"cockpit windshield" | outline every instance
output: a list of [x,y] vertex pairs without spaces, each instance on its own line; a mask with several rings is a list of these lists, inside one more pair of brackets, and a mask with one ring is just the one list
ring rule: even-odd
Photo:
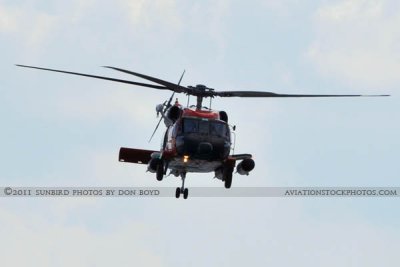
[[225,123],[218,121],[211,121],[198,119],[186,118],[183,121],[183,132],[186,133],[199,133],[204,135],[208,135],[222,137],[227,137],[229,136],[229,132]]

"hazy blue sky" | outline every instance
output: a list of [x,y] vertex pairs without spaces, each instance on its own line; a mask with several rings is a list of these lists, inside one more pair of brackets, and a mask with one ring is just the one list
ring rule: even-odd
[[[236,153],[253,153],[257,166],[250,176],[234,175],[233,186],[400,186],[400,124],[399,92],[400,80],[400,2],[392,0],[280,1],[238,1],[118,0],[114,1],[78,0],[65,1],[1,0],[0,5],[0,46],[1,50],[0,111],[2,126],[0,133],[0,186],[178,186],[181,180],[169,176],[160,184],[152,174],[146,173],[146,166],[119,163],[117,159],[120,146],[159,149],[161,130],[149,145],[148,140],[157,122],[155,106],[168,98],[170,93],[104,81],[18,68],[15,63],[71,70],[126,79],[140,80],[100,67],[107,64],[175,81],[186,68],[183,85],[194,85],[200,83],[219,90],[262,90],[283,93],[391,94],[391,98],[325,99],[214,99],[213,108],[227,110],[232,123],[237,125]],[[399,266],[400,215],[398,199],[350,198],[346,199],[202,198],[190,198],[186,201],[169,198],[139,199],[76,199],[46,198],[0,199],[0,260],[6,266],[295,266]],[[188,176],[187,186],[224,186],[211,174]],[[178,95],[180,100],[186,104],[186,96]]]

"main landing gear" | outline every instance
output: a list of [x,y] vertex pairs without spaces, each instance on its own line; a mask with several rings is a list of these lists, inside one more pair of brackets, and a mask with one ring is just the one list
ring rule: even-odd
[[182,183],[182,187],[177,187],[176,190],[176,195],[175,193],[176,198],[179,198],[181,194],[183,194],[183,198],[186,199],[187,199],[188,195],[188,188],[185,188],[184,185],[185,180],[186,176],[186,173],[181,173]]
[[232,182],[233,170],[234,168],[229,166],[225,166],[223,169],[223,179],[225,188],[227,188],[227,189],[231,188]]
[[162,181],[168,167],[168,162],[166,162],[166,165],[163,159],[157,159],[155,168],[156,170],[156,177],[158,181]]

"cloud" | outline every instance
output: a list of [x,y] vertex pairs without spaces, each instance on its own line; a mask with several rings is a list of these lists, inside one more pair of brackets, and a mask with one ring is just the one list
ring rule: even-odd
[[[97,0],[74,0],[76,1],[71,1],[74,6],[73,11],[73,13],[68,16],[71,20],[73,22],[78,22],[86,16],[88,11],[93,7],[96,1]],[[65,4],[64,2],[61,3]]]
[[[0,222],[3,246],[1,253],[3,266],[23,266],[27,265],[42,266],[128,266],[135,265],[158,266],[186,265],[197,266],[242,266],[246,264],[253,266],[288,266],[295,264],[299,266],[345,266],[349,264],[367,266],[396,266],[399,233],[397,227],[386,222],[384,226],[371,223],[350,208],[357,208],[357,200],[313,200],[269,199],[265,201],[259,199],[190,199],[185,202],[178,202],[174,199],[133,200],[111,199],[104,200],[94,199],[46,199],[25,200],[20,204],[31,209],[25,210],[10,209],[18,200],[12,199],[9,206],[1,204]],[[382,207],[395,202],[382,202]],[[70,203],[79,203],[75,207]],[[201,252],[205,257],[198,257]],[[176,242],[182,240],[187,242]]]
[[[132,266],[133,262],[138,265],[162,266],[162,262],[159,255],[157,255],[150,249],[143,248],[139,241],[141,240],[145,242],[145,236],[151,232],[148,227],[140,223],[132,222],[121,223],[118,227],[109,232],[99,233],[82,225],[68,225],[65,223],[55,223],[48,220],[35,214],[30,214],[29,220],[26,215],[19,215],[3,207],[0,215],[2,239],[4,245],[0,254],[2,257],[2,265],[7,266],[116,266]],[[70,199],[66,202],[72,202]]]
[[[221,60],[224,55],[224,51],[226,47],[226,23],[227,17],[230,11],[230,2],[226,0],[210,1],[199,3],[193,3],[179,2],[175,0],[157,0],[153,1],[133,0],[120,0],[117,2],[123,8],[125,13],[133,28],[132,30],[136,36],[140,36],[158,43],[161,41],[163,45],[175,49],[178,42],[183,43],[192,43],[191,50],[195,49],[194,46],[200,45],[199,49],[202,49],[214,46],[217,51],[217,60]],[[185,50],[180,53],[185,54]]]
[[[93,91],[81,93],[78,97],[75,95],[71,95],[70,91],[66,90],[58,95],[59,100],[54,103],[54,107],[57,111],[57,116],[60,115],[66,118],[78,118],[86,120],[95,121],[101,120],[115,116],[122,118],[132,123],[140,123],[142,124],[147,122],[151,125],[156,123],[156,113],[154,108],[158,101],[151,98],[153,95],[146,94],[142,92],[138,92],[134,90],[127,89],[123,91],[119,91],[115,90],[111,92],[109,91]],[[48,114],[52,116],[55,114]]]
[[285,15],[285,16],[289,14],[293,11],[293,7],[294,7],[298,6],[301,2],[301,4],[305,4],[303,2],[296,0],[283,0],[279,1],[271,0],[259,0],[260,5],[270,11],[273,11],[275,15]]
[[33,22],[32,29],[28,32],[27,33],[27,45],[36,47],[40,47],[42,44],[48,40],[55,27],[57,24],[57,18],[54,16],[42,13],[43,14],[38,14],[35,18]]
[[127,12],[130,20],[133,25],[148,28],[158,27],[165,28],[173,28],[176,30],[182,26],[182,22],[178,13],[178,9],[177,4],[175,0],[157,0],[153,1],[137,0],[121,0],[118,2]]
[[396,1],[384,0],[377,1],[365,0],[344,0],[333,4],[328,4],[319,8],[314,16],[315,37],[310,46],[307,55],[317,69],[327,76],[337,79],[344,83],[355,84],[369,88],[376,88],[384,86],[393,86],[400,81],[400,50],[398,45],[400,38],[400,9]]
[[[9,41],[13,47],[22,45],[24,50],[28,50],[44,51],[43,45],[51,39],[50,38],[59,25],[60,21],[59,17],[33,8],[28,6],[17,7],[3,4],[4,5],[0,5],[0,34],[7,34],[7,38],[2,45],[6,46]],[[21,55],[24,52],[20,50]]]
[[9,8],[5,6],[0,5],[0,32],[6,33],[9,32],[14,32],[18,27],[18,20],[19,14],[18,10],[13,8]]
[[0,33],[6,33],[13,36],[6,41],[16,41],[17,45],[24,44],[24,49],[32,51],[33,50],[42,52],[46,49],[44,45],[56,39],[55,35],[59,33],[64,33],[70,29],[71,25],[85,19],[88,12],[93,6],[95,2],[94,0],[87,0],[83,1],[75,0],[67,4],[62,2],[58,3],[56,2],[48,6],[36,5],[24,0],[20,5],[10,4],[0,4]]

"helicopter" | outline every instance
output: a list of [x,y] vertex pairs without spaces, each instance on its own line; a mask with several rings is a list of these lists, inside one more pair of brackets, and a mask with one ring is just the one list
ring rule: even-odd
[[[149,141],[153,138],[162,120],[166,127],[160,151],[121,147],[119,153],[119,161],[147,165],[147,171],[154,173],[158,181],[162,181],[167,174],[181,177],[182,185],[176,188],[175,197],[179,198],[182,194],[184,199],[187,199],[189,191],[185,186],[186,173],[214,173],[214,177],[224,182],[224,188],[231,189],[233,173],[236,168],[236,174],[247,175],[255,168],[255,162],[251,154],[231,154],[234,144],[232,136],[236,127],[229,124],[227,111],[211,110],[211,99],[215,97],[241,97],[248,98],[259,97],[274,98],[335,97],[390,96],[385,95],[335,94],[283,94],[261,91],[219,91],[200,84],[193,86],[184,86],[180,85],[184,75],[185,71],[181,75],[178,83],[169,82],[158,78],[119,68],[110,66],[103,67],[135,76],[154,83],[152,84],[68,71],[16,64],[15,66],[100,79],[156,89],[173,91],[171,97],[163,103],[156,106],[157,115],[162,115]],[[196,97],[196,105],[183,107],[177,100],[172,104],[175,93],[181,93]],[[203,107],[204,98],[210,98],[210,107]]]

